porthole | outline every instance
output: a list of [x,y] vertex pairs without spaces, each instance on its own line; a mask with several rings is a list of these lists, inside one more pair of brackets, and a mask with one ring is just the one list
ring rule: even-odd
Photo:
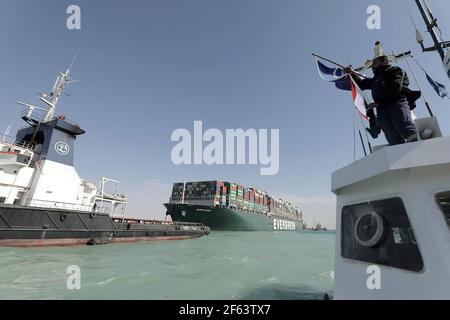
[[359,217],[355,224],[354,230],[354,234],[357,242],[362,246],[367,247],[374,247],[380,244],[382,240],[384,233],[385,228],[383,218],[377,213],[374,211],[370,213],[363,215]]

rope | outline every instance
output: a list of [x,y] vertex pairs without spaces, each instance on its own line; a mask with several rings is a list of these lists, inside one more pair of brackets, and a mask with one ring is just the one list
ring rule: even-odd
[[355,112],[352,107],[353,128],[353,149],[354,161],[356,161],[356,135],[355,116]]
[[11,129],[15,126],[16,121],[18,112],[19,112],[19,107],[17,106],[13,116],[12,116],[11,120],[7,126],[4,133],[4,140],[6,141],[7,139],[10,134]]
[[370,153],[373,153],[372,148],[369,138],[366,128],[365,123],[364,125],[363,115],[359,112],[358,112],[361,125],[366,137],[366,139]]
[[[427,99],[421,86],[412,68],[407,56],[405,56],[405,60],[408,66],[410,71],[413,76],[415,82],[422,94],[422,97],[424,101],[428,111],[431,117],[433,117],[434,116]],[[414,59],[415,61],[415,58]]]
[[[370,153],[372,153],[372,147],[370,143],[370,142],[363,119],[362,120],[363,115],[359,112],[353,104],[352,110],[353,108],[353,120],[354,140],[354,160],[356,160],[356,134],[355,121],[355,112],[357,113],[360,120],[365,134],[369,149]],[[364,143],[359,126],[358,125],[358,129],[361,140],[362,146],[365,156],[367,156],[367,154]],[[366,97],[363,92],[362,92],[364,100],[367,102],[368,101]],[[350,61],[348,61],[350,66],[351,65]],[[350,77],[351,79],[351,74]]]
[[427,73],[421,63],[415,58],[412,59],[416,62],[416,63],[423,71],[423,72]]
[[403,3],[405,7],[407,12],[408,12],[409,16],[416,31],[418,31],[418,29],[411,12],[406,2],[406,0],[403,0]]

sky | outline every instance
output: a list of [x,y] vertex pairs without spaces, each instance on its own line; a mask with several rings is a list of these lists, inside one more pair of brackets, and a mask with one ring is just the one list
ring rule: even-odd
[[[292,201],[302,209],[308,224],[319,221],[330,228],[335,226],[335,198],[330,189],[332,172],[354,161],[362,156],[362,151],[354,136],[354,110],[349,92],[340,91],[319,78],[311,53],[317,53],[344,64],[360,65],[373,56],[374,42],[381,40],[386,51],[399,53],[410,49],[436,81],[450,85],[436,53],[422,53],[415,40],[415,32],[405,6],[409,7],[416,22],[430,45],[430,39],[413,1],[317,0],[136,0],[126,1],[2,0],[0,4],[0,131],[6,129],[17,109],[15,101],[20,99],[35,104],[37,90],[50,91],[57,74],[69,65],[77,49],[81,48],[71,74],[79,81],[68,88],[69,95],[62,98],[56,112],[76,121],[88,133],[78,138],[75,153],[75,166],[80,176],[89,181],[98,182],[102,176],[121,180],[120,191],[129,197],[128,215],[163,219],[165,214],[164,204],[170,197],[172,183],[187,180],[226,180],[260,188]],[[174,129],[185,128],[192,132],[195,119],[203,121],[204,128],[233,129],[280,129],[280,168],[278,174],[271,176],[260,176],[260,165],[173,165],[170,156],[174,144],[170,139]],[[445,135],[450,131],[450,100],[442,100],[431,90],[419,69],[412,65]],[[445,37],[450,40],[450,3],[446,0],[429,0]],[[81,7],[81,30],[68,30],[66,9],[71,3]],[[366,25],[368,6],[376,4],[381,7],[381,30],[369,30]],[[425,105],[421,101],[417,108],[418,116],[426,116]],[[20,119],[12,123],[14,128],[22,126]],[[373,144],[383,144],[385,140],[379,139]]]

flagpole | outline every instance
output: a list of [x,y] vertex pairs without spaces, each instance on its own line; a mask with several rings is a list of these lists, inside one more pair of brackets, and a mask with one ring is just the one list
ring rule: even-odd
[[323,60],[333,64],[339,67],[344,68],[346,67],[336,62],[326,58],[318,55],[314,53],[312,53],[313,56],[317,58],[319,58]]
[[359,134],[361,142],[365,156],[367,156],[367,153],[364,142],[363,141],[362,135],[360,130],[358,129]]
[[[312,53],[312,56],[323,60],[333,64],[341,68],[345,69],[346,67],[334,61],[323,57],[314,53]],[[354,73],[366,79],[368,78],[364,75],[354,70],[353,71]]]
[[359,112],[352,107],[353,123],[353,143],[354,159],[355,162],[356,158],[356,130],[358,131],[362,148],[364,152],[365,156],[367,156],[367,152],[366,151],[361,132],[360,127],[357,122],[359,121],[354,118],[358,115],[356,115],[357,112],[359,117]]
[[363,128],[363,130],[365,134],[368,146],[368,148],[371,154],[372,153],[373,153],[372,145],[371,145],[368,134],[367,133],[366,127],[362,118],[361,114],[358,111],[358,116],[360,120],[360,122]]

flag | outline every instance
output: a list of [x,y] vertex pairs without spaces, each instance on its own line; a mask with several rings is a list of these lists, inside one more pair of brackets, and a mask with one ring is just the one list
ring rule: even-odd
[[[352,98],[355,105],[355,106],[360,114],[367,120],[369,120],[368,116],[367,115],[367,110],[369,110],[369,104],[368,100],[366,96],[353,79],[353,78],[350,77],[351,81],[352,93]],[[414,111],[411,111],[411,116],[413,120],[417,120],[417,116],[415,115]]]
[[343,68],[339,67],[332,68],[327,66],[317,59],[316,59],[318,71],[321,78],[325,80],[330,82],[334,82],[337,88],[342,90],[351,91],[351,86],[349,76],[344,70]]
[[426,77],[431,86],[432,86],[438,95],[442,98],[448,97],[448,93],[445,86],[435,81],[429,76],[427,72],[424,71],[426,75]]
[[[445,98],[446,97],[450,98],[447,91],[445,86],[444,85],[433,80],[428,73],[420,63],[415,59],[414,59],[416,63],[422,70],[425,73],[427,80],[441,98]],[[449,53],[449,57],[450,59],[450,55]]]
[[354,80],[350,77],[352,96],[353,101],[355,106],[361,115],[367,120],[369,120],[367,116],[367,111],[369,108],[369,104],[367,99],[365,95],[361,89],[358,86]]

